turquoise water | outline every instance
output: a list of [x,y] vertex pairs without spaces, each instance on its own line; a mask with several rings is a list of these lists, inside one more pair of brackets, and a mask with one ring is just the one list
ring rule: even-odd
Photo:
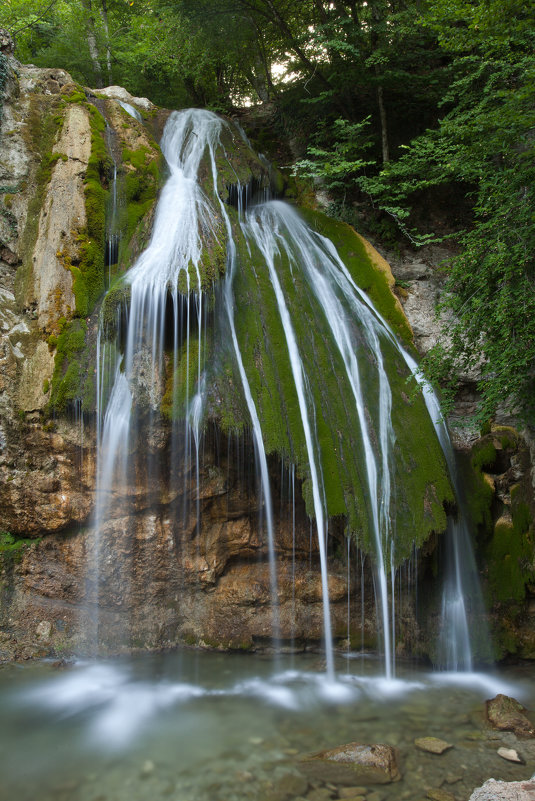
[[[535,750],[529,741],[515,743],[513,735],[483,731],[483,701],[501,691],[515,696],[530,708],[533,701],[532,668],[518,668],[494,674],[433,674],[408,666],[399,668],[400,678],[390,682],[379,676],[379,665],[371,658],[354,655],[336,658],[337,681],[327,681],[318,655],[279,658],[275,666],[269,658],[189,651],[96,662],[80,662],[60,670],[50,662],[3,666],[0,670],[0,755],[2,766],[0,801],[64,801],[135,801],[139,799],[182,801],[222,801],[338,798],[341,788],[306,778],[300,760],[314,752],[352,741],[389,744],[399,749],[402,781],[389,785],[364,787],[360,792],[369,801],[425,798],[427,790],[440,787],[461,801],[487,778],[522,780],[535,772]],[[415,737],[438,736],[455,746],[440,757],[414,748]],[[496,754],[501,745],[516,748],[526,760],[525,766],[506,762]]]

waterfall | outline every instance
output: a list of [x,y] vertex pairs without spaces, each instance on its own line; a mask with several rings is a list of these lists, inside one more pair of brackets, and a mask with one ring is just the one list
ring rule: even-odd
[[110,193],[106,218],[107,223],[106,238],[105,265],[108,269],[107,282],[108,287],[111,283],[112,266],[117,264],[119,254],[120,232],[118,221],[118,176],[117,163],[115,155],[116,144],[114,140],[115,134],[112,128],[106,123],[106,138],[107,150],[113,165],[112,173],[110,177]]
[[[203,281],[200,266],[203,250],[203,235],[218,241],[218,223],[214,206],[199,185],[197,178],[201,159],[209,152],[216,194],[217,174],[215,154],[223,121],[211,112],[192,109],[172,113],[165,127],[160,147],[171,172],[158,202],[150,244],[123,279],[130,289],[130,299],[124,356],[119,358],[117,349],[100,345],[100,334],[97,396],[100,404],[98,412],[97,497],[93,523],[95,534],[94,556],[89,568],[92,580],[98,587],[101,531],[110,508],[110,489],[126,484],[133,409],[133,384],[145,391],[147,403],[152,414],[157,413],[162,387],[166,310],[172,304],[174,371],[185,317],[185,353],[187,382],[190,374],[192,316],[196,317],[197,354],[195,394],[190,403],[191,387],[186,386],[186,401],[184,443],[185,458],[189,459],[192,431],[195,450],[195,470],[197,482],[197,514],[199,514],[199,443],[203,397],[202,362],[203,304]],[[276,610],[276,575],[272,505],[267,463],[260,424],[244,368],[235,331],[232,286],[235,257],[230,220],[222,202],[216,195],[215,201],[224,219],[229,240],[227,274],[224,296],[235,354],[252,423],[256,454],[260,466],[262,491],[268,531],[272,593]],[[106,407],[104,396],[109,371],[114,368],[114,380]],[[194,297],[196,315],[191,315],[191,302],[186,302],[178,289],[181,280],[189,298]],[[98,588],[94,601],[98,607]],[[178,388],[173,386],[173,400]],[[279,629],[275,618],[274,631]]]
[[[210,232],[215,236],[216,226],[214,212],[195,179],[206,145],[215,140],[219,123],[216,117],[207,112],[193,110],[185,113],[172,115],[164,131],[161,146],[170,174],[162,192],[157,208],[152,236],[149,245],[123,279],[130,289],[130,298],[125,349],[121,359],[117,348],[101,345],[99,338],[98,397],[101,411],[97,415],[99,421],[97,467],[97,497],[94,517],[96,562],[99,561],[100,537],[110,506],[110,489],[123,486],[127,480],[129,441],[131,435],[133,408],[133,384],[144,391],[150,414],[158,409],[163,372],[166,307],[171,304],[173,325],[172,338],[176,357],[182,333],[183,298],[178,291],[179,276],[184,273],[187,287],[197,302],[197,336],[200,344],[202,333],[202,294],[199,264],[202,252],[201,232]],[[190,303],[186,303],[187,313],[185,359],[190,360]],[[115,364],[113,385],[107,400],[104,394],[111,361]],[[197,387],[201,390],[201,346],[198,346]],[[194,419],[200,405],[197,400],[193,414]],[[98,568],[92,565],[91,570],[95,572],[98,585]],[[185,422],[189,429],[189,413]]]
[[[273,640],[276,646],[280,633],[275,523],[261,406],[255,394],[239,329],[241,309],[236,304],[236,284],[245,250],[254,270],[269,288],[284,339],[279,345],[287,357],[300,428],[291,432],[286,464],[291,475],[292,515],[292,572],[295,579],[295,509],[296,475],[303,480],[308,496],[307,506],[317,539],[321,574],[326,670],[329,679],[335,675],[327,563],[330,511],[322,432],[331,423],[321,403],[321,390],[311,377],[314,355],[308,352],[311,330],[298,324],[299,300],[303,292],[326,341],[332,366],[344,388],[343,413],[353,433],[342,457],[360,479],[362,492],[357,513],[372,546],[375,595],[386,679],[395,676],[396,608],[395,469],[396,433],[393,422],[393,399],[385,365],[389,358],[401,359],[422,385],[425,400],[452,477],[456,481],[452,447],[445,427],[440,421],[438,401],[418,375],[416,363],[399,343],[388,324],[356,282],[329,239],[312,230],[292,207],[278,200],[271,200],[230,174],[229,200],[235,199],[239,215],[230,212],[219,192],[221,159],[234,170],[222,142],[231,125],[209,111],[191,110],[171,113],[160,144],[170,172],[158,202],[150,244],[121,280],[130,297],[125,329],[115,344],[106,341],[102,325],[99,333],[97,389],[98,411],[97,497],[93,524],[96,533],[90,580],[95,584],[94,601],[98,607],[101,537],[114,495],[125,490],[129,477],[129,454],[139,418],[158,424],[162,396],[168,394],[171,373],[171,408],[176,409],[179,394],[184,403],[172,428],[172,465],[182,458],[185,499],[189,475],[194,477],[196,526],[201,528],[200,467],[203,418],[207,410],[211,378],[204,340],[209,305],[205,292],[212,289],[203,272],[206,241],[226,246],[226,274],[215,300],[221,303],[225,322],[223,335],[227,337],[252,432],[269,561]],[[442,648],[444,665],[470,669],[471,663],[464,580],[466,556],[460,551],[462,538],[470,540],[461,516],[450,528],[453,569],[444,591]],[[199,170],[211,177],[211,191],[200,188]],[[363,560],[361,566],[361,617],[364,613]]]
[[135,107],[128,103],[123,101],[119,100],[119,105],[132,117],[142,124],[143,118],[141,114]]
[[[479,612],[478,617],[482,621],[483,603],[471,540],[463,492],[455,461],[455,456],[450,436],[442,414],[438,397],[422,375],[414,358],[402,347],[388,324],[372,305],[369,299],[353,282],[342,262],[338,259],[339,265],[357,293],[376,315],[422,390],[425,403],[446,460],[458,507],[456,517],[449,515],[446,536],[446,559],[441,610],[441,625],[437,664],[449,670],[471,671],[473,666],[472,647],[469,626],[466,599],[472,598],[475,611]],[[488,636],[481,638],[488,642]]]

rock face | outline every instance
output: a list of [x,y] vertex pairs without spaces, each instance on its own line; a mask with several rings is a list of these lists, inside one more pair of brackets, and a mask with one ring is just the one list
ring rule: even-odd
[[[56,433],[48,434],[34,427],[27,436],[26,444],[33,443],[34,465],[50,464],[51,471],[33,469],[31,489],[16,478],[2,485],[3,503],[14,533],[48,535],[3,560],[1,655],[21,658],[45,653],[92,652],[97,624],[101,649],[115,652],[140,647],[168,647],[181,643],[248,650],[269,644],[274,629],[266,535],[259,521],[255,489],[227,456],[230,445],[221,441],[207,443],[200,475],[199,495],[194,474],[176,471],[165,481],[161,474],[170,453],[158,441],[135,462],[128,485],[114,488],[109,514],[97,540],[91,526],[94,471],[93,439],[87,429],[76,447]],[[287,499],[276,499],[277,517],[278,600],[281,638],[299,649],[320,642],[323,628],[322,596],[317,544],[310,541],[310,527],[301,507],[296,510],[296,525]],[[334,562],[329,580],[334,627],[344,631],[347,612],[347,568]],[[366,617],[373,622],[373,607],[366,605]],[[197,504],[203,525],[198,529]],[[147,473],[147,455],[151,462],[150,477]],[[98,592],[99,614],[94,611]],[[370,621],[369,638],[375,633]]]
[[25,303],[35,306],[39,327],[52,333],[59,317],[71,317],[75,308],[75,298],[73,290],[73,278],[64,261],[67,253],[72,262],[79,260],[79,246],[76,241],[77,233],[87,226],[84,192],[84,180],[91,153],[91,135],[89,115],[85,109],[74,105],[67,109],[60,138],[53,146],[53,153],[59,156],[53,169],[39,219],[37,238],[32,258],[34,281]]

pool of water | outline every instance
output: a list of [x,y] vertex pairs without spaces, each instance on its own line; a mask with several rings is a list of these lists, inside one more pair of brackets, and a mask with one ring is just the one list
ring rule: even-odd
[[[435,674],[407,666],[399,669],[396,681],[385,681],[375,660],[351,654],[337,657],[337,680],[327,681],[318,655],[273,658],[189,651],[96,662],[79,662],[60,670],[50,662],[3,666],[0,670],[0,718],[1,801],[135,801],[143,799],[181,801],[288,801],[299,798],[317,801],[340,798],[348,790],[306,776],[300,760],[315,752],[350,742],[390,744],[398,749],[402,780],[390,785],[362,787],[359,793],[369,801],[423,800],[429,790],[439,788],[461,801],[486,779],[523,780],[535,773],[535,748],[530,741],[518,741],[509,733],[488,733],[484,727],[484,701],[500,692],[512,695],[532,709],[535,701],[531,667],[486,674]],[[438,736],[455,746],[440,756],[419,751],[414,744],[415,737]],[[496,752],[500,746],[515,747],[527,764],[506,763]]]

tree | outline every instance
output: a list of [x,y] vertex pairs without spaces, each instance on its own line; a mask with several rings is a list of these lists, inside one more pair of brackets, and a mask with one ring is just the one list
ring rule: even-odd
[[449,266],[442,312],[446,313],[442,342],[431,351],[424,364],[430,377],[442,385],[451,405],[460,374],[470,368],[480,371],[479,389],[482,395],[478,418],[484,422],[500,407],[522,415],[534,423],[535,333],[535,183],[535,15],[533,7],[517,0],[468,2],[464,0],[433,1],[420,22],[437,32],[440,46],[453,57],[453,81],[441,104],[447,110],[438,127],[414,140],[404,156],[374,179],[362,179],[361,184],[392,214],[407,218],[409,202],[424,190],[458,181],[472,199],[474,220],[456,235],[461,251]]

